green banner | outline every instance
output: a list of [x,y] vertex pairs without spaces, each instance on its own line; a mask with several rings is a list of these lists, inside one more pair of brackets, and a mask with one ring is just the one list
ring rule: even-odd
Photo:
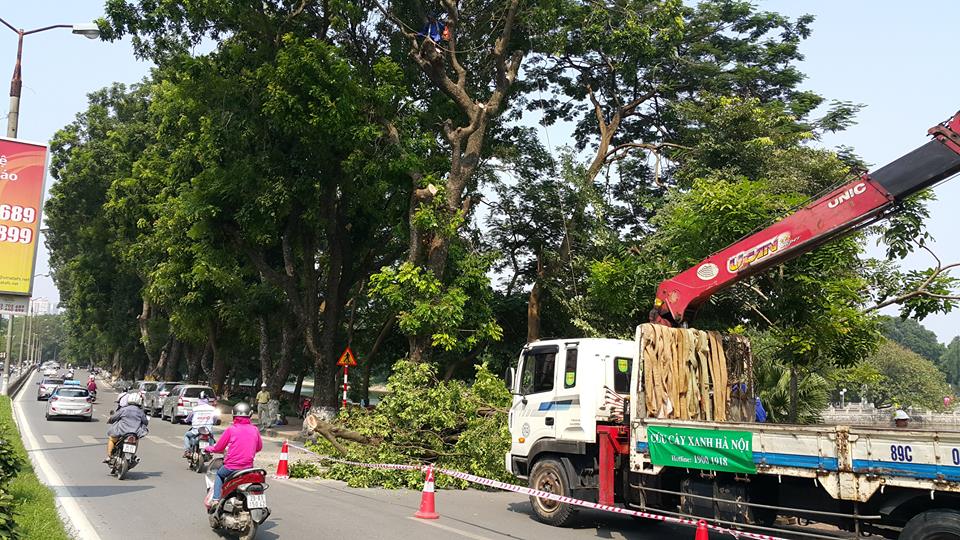
[[647,426],[648,445],[650,453],[651,462],[656,465],[690,468],[739,473],[756,473],[756,468],[753,460],[752,443],[752,432],[678,428],[655,426]]

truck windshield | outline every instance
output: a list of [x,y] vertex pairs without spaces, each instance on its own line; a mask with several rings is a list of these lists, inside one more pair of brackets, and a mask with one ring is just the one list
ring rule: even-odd
[[551,391],[554,386],[554,380],[556,356],[556,351],[531,351],[525,355],[523,363],[523,369],[521,377],[521,393],[528,394]]

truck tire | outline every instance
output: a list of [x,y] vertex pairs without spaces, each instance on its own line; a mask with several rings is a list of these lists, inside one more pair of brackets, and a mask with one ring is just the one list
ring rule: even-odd
[[899,535],[898,540],[960,540],[960,512],[953,510],[937,509],[923,512],[909,520]]
[[[536,490],[548,492],[564,496],[570,496],[570,483],[562,465],[557,459],[545,458],[536,462],[529,477],[529,487]],[[530,501],[537,519],[542,522],[551,525],[561,527],[570,523],[575,513],[575,506],[568,504],[531,496]]]

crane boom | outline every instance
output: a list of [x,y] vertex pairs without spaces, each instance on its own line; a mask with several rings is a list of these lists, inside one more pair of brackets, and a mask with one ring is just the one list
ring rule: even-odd
[[711,255],[693,267],[661,283],[657,290],[654,309],[651,313],[651,321],[673,326],[683,322],[690,312],[708,300],[710,296],[754,274],[808,252],[833,239],[848,234],[866,224],[886,217],[895,210],[895,205],[910,195],[934,185],[960,172],[960,111],[949,120],[927,131],[934,139],[874,172],[864,174],[854,181],[840,187],[761,231],[754,233]]

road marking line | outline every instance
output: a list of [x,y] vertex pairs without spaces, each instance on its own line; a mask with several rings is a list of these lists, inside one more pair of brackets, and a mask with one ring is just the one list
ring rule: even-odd
[[162,444],[176,448],[180,449],[183,445],[178,445],[165,440],[159,437],[151,435],[149,435],[145,438],[155,443]]
[[95,437],[87,435],[79,435],[79,438],[83,443],[88,444],[99,444],[100,442]]
[[407,518],[421,524],[428,525],[468,538],[475,540],[492,540],[490,538],[447,526],[432,520],[425,520],[412,517]]
[[53,444],[58,444],[63,442],[61,438],[59,436],[53,435],[42,435],[43,439],[48,443]]
[[304,491],[313,492],[317,492],[317,490],[315,489],[300,485],[296,482],[285,482],[284,484]]
[[22,399],[25,394],[21,392],[13,406],[15,419],[30,457],[41,481],[53,490],[63,516],[70,522],[77,533],[77,537],[89,540],[100,540],[100,537],[79,506],[76,500],[70,493],[69,489],[49,463],[28,425],[22,410]]

